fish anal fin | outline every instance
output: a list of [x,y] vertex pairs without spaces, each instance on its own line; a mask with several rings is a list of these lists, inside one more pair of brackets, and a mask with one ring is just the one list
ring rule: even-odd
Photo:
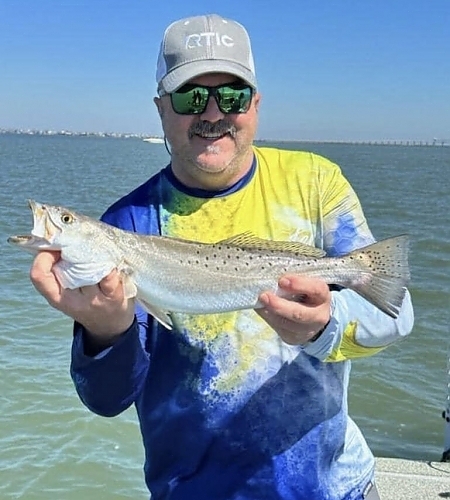
[[141,298],[138,298],[137,301],[142,307],[158,321],[161,325],[170,330],[174,329],[173,328],[173,323],[171,318],[167,312],[162,310],[150,303],[146,301]]
[[225,244],[250,249],[282,252],[291,253],[300,256],[320,258],[325,256],[325,251],[303,243],[290,241],[268,240],[260,238],[250,232],[246,232],[221,241],[215,244]]

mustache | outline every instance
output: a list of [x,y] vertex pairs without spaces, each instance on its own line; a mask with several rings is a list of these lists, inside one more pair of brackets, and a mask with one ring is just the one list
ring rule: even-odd
[[236,126],[231,123],[225,119],[212,123],[208,121],[200,121],[194,124],[189,128],[188,132],[189,138],[191,138],[196,135],[224,135],[228,133],[233,137],[235,137],[237,130]]

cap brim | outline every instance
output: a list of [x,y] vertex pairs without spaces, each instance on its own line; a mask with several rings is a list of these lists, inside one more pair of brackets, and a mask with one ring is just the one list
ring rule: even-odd
[[192,61],[173,70],[162,79],[158,87],[167,93],[173,92],[190,80],[201,75],[209,73],[226,73],[234,75],[247,83],[255,89],[257,88],[255,75],[250,71],[242,66],[233,62],[225,60],[200,60],[196,61]]

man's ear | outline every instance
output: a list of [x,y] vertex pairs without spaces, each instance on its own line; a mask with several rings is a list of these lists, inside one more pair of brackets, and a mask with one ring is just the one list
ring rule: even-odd
[[255,108],[256,111],[259,112],[259,110],[261,99],[262,97],[260,93],[256,93],[254,96],[253,100]]
[[164,112],[161,99],[160,97],[154,97],[154,99],[153,100],[157,108],[158,113],[161,119],[163,116]]

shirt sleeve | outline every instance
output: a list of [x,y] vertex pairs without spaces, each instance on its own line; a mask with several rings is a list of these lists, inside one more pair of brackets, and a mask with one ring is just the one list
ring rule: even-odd
[[370,356],[382,350],[391,344],[407,336],[412,331],[414,319],[413,309],[410,295],[407,290],[398,317],[394,319],[384,313],[354,292],[345,288],[344,290],[332,292],[332,317],[330,323],[320,337],[314,342],[305,345],[305,351],[310,355],[325,361],[333,362]]
[[139,396],[145,381],[151,358],[145,349],[145,334],[147,327],[144,321],[139,321],[139,314],[128,331],[123,334],[115,344],[92,357],[85,354],[84,344],[85,332],[84,328],[78,323],[74,323],[74,337],[72,345],[71,375],[78,394],[83,403],[92,411],[100,415],[109,417],[117,415],[132,405]]
[[[324,332],[317,340],[306,345],[305,350],[308,354],[325,361],[339,361],[372,355],[406,336],[413,330],[414,314],[410,295],[407,290],[397,318],[392,318],[350,289],[343,289],[338,291],[332,291],[331,320]],[[369,228],[357,195],[336,165],[332,164],[322,171],[323,239],[323,247],[328,256],[340,256],[367,245],[375,241]]]

